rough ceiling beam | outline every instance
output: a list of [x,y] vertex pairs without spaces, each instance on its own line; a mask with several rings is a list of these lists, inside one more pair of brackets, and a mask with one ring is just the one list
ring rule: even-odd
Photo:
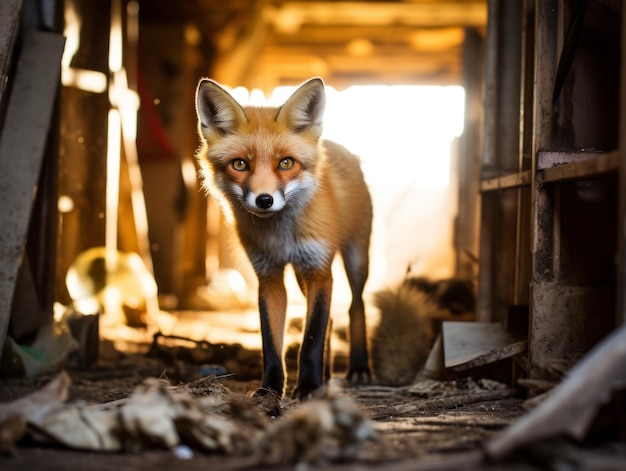
[[461,44],[441,50],[434,50],[416,51],[407,45],[397,44],[382,44],[375,46],[370,54],[352,55],[347,53],[345,44],[337,44],[313,46],[309,45],[299,47],[295,46],[282,46],[278,44],[270,44],[264,48],[262,53],[265,56],[271,55],[284,58],[301,55],[308,55],[322,57],[332,55],[350,58],[351,57],[358,61],[370,60],[372,57],[383,62],[399,58],[402,60],[417,61],[430,57],[435,60],[449,55],[453,56],[458,60],[462,50]]
[[410,44],[416,47],[421,43],[428,41],[427,47],[439,43],[450,43],[452,37],[460,45],[464,36],[464,29],[460,27],[428,28],[418,28],[406,26],[392,27],[329,26],[304,26],[297,34],[281,34],[276,32],[268,37],[268,42],[287,46],[298,47],[325,46],[330,45],[343,46],[356,39],[365,39],[375,44]]
[[431,27],[460,26],[482,27],[486,24],[487,12],[486,3],[482,1],[468,2],[439,1],[426,3],[416,2],[289,2],[277,7],[267,7],[267,14],[278,30],[295,32],[304,25],[313,24],[330,26],[343,25],[374,26],[398,26]]
[[351,58],[344,55],[331,55],[323,57],[312,55],[301,54],[297,56],[292,56],[292,60],[286,62],[283,54],[265,54],[261,59],[262,67],[272,70],[277,75],[293,76],[298,70],[302,70],[304,74],[315,75],[326,75],[335,73],[352,74],[372,74],[381,75],[387,72],[385,75],[415,77],[423,75],[436,74],[443,70],[454,73],[460,81],[460,71],[458,55],[448,54],[443,57],[406,55],[398,55],[393,57],[375,56],[364,58]]

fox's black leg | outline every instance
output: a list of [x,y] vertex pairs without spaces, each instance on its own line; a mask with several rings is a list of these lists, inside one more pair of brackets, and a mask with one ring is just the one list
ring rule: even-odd
[[[331,347],[330,343],[331,339],[332,323],[332,318],[329,316],[327,332],[326,334],[324,359],[324,381],[328,381],[331,376],[331,371],[332,367],[331,362]],[[307,293],[307,289],[305,281],[302,277],[301,273],[296,272],[296,278],[299,286],[306,299]]]
[[254,395],[264,395],[271,390],[281,396],[284,390],[285,376],[283,357],[283,341],[285,322],[287,297],[283,279],[283,269],[269,276],[259,276],[259,309],[262,338],[263,360],[263,373],[262,386]]
[[332,291],[332,277],[330,268],[322,273],[309,274],[300,277],[306,282],[307,312],[306,323],[299,358],[299,368],[297,385],[293,394],[294,398],[303,399],[308,397],[317,389],[323,385],[324,377],[324,355],[325,351],[329,318],[330,303]]

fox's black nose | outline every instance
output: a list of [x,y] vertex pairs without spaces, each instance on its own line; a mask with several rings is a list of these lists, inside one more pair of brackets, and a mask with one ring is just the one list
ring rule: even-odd
[[271,207],[273,204],[273,198],[271,195],[267,194],[260,194],[256,199],[256,204],[259,208],[263,209],[267,209]]

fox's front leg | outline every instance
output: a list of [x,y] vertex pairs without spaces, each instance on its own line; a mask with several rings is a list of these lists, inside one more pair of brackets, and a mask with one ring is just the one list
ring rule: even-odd
[[307,313],[305,329],[299,357],[299,368],[297,385],[293,394],[294,398],[301,399],[309,397],[311,393],[323,385],[324,377],[324,354],[325,350],[332,290],[332,276],[330,268],[321,272],[297,274],[307,300]]
[[267,394],[270,390],[282,397],[285,381],[285,372],[283,358],[283,342],[285,323],[287,299],[286,290],[284,284],[284,273],[282,269],[268,275],[259,275],[259,308],[262,339],[263,361],[263,370],[262,387],[256,391],[255,396]]

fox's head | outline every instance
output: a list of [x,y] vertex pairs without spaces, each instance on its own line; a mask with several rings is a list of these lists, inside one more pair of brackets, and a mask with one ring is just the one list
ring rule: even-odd
[[319,144],[325,101],[324,85],[322,79],[314,78],[301,85],[280,108],[242,107],[225,89],[210,79],[201,79],[196,92],[196,106],[199,132],[203,145],[197,156],[204,188],[230,205],[232,210],[236,212],[242,208],[259,217],[269,217],[288,208],[294,209],[307,203],[314,193],[325,156]]

